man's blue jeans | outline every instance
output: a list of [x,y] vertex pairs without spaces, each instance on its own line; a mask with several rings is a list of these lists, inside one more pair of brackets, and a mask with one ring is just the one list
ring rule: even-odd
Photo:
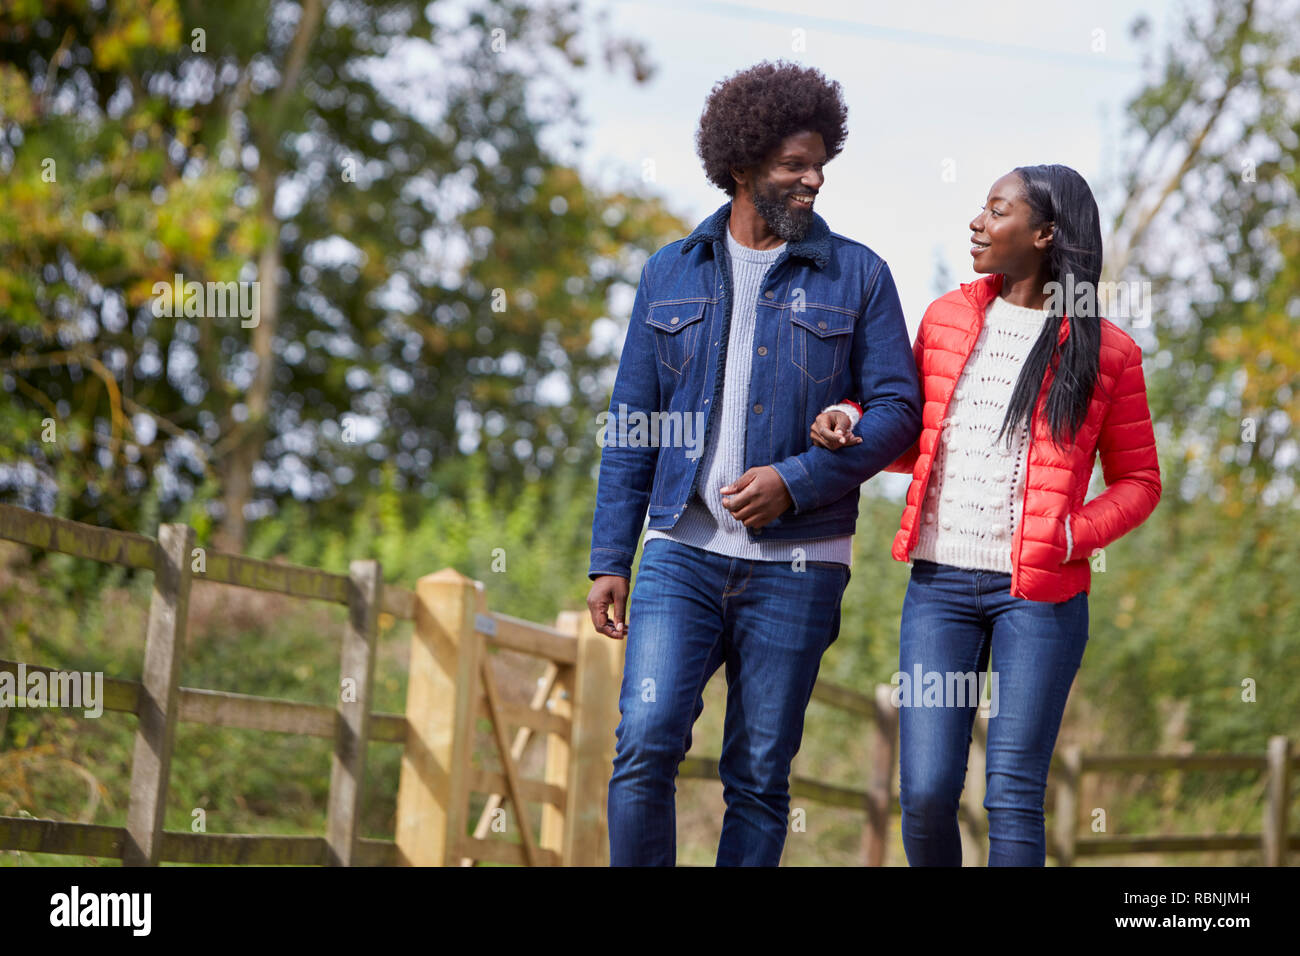
[[805,712],[825,649],[838,637],[841,596],[851,574],[843,564],[806,561],[800,571],[791,563],[735,559],[661,538],[646,543],[628,608],[628,631],[614,767],[607,794],[611,865],[674,865],[676,860],[675,780],[680,763],[691,746],[692,727],[703,708],[702,691],[711,675],[725,662],[728,692],[719,770],[726,806],[716,864],[778,866],[785,842],[789,809],[788,779],[791,762],[800,745]]
[[[989,716],[986,760],[989,866],[1042,866],[1045,862],[1044,796],[1049,765],[1070,688],[1081,663],[1088,635],[1088,605],[1085,591],[1062,603],[1036,602],[1010,596],[1010,574],[963,569],[915,559],[902,611],[899,670],[904,675],[935,672],[948,676],[984,671],[991,657],[996,680],[996,713]],[[963,788],[976,705],[915,706],[921,695],[913,691],[912,706],[900,707],[900,797],[903,841],[909,865],[960,866],[962,853],[958,827],[958,803]]]

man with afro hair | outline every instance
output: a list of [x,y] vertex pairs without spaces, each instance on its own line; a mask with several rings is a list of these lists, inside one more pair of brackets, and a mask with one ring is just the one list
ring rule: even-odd
[[[696,143],[706,176],[731,198],[691,233],[655,252],[643,269],[604,427],[590,563],[588,606],[596,629],[626,643],[615,761],[607,797],[612,865],[674,865],[676,858],[675,779],[712,673],[726,664],[727,699],[720,771],[726,804],[717,865],[778,865],[784,848],[789,808],[788,777],[822,655],[839,633],[841,597],[848,582],[860,485],[911,446],[921,428],[921,391],[893,278],[885,262],[865,245],[833,232],[813,208],[825,180],[823,167],[844,147],[847,113],[839,85],[812,68],[766,61],[714,85],[701,117]],[[822,409],[846,394],[863,396],[855,444],[832,452],[810,442],[810,424]],[[631,566],[648,513],[649,527],[629,603]]]

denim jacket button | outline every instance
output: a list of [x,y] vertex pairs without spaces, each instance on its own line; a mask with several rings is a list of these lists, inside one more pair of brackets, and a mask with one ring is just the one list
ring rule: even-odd
[[763,410],[763,406],[760,404],[754,404],[753,410],[755,414],[762,414]]
[[767,350],[765,346],[758,346],[757,352],[760,356],[764,356],[767,354]]
[[770,299],[774,298],[774,292],[769,290],[764,293],[765,298]]
[[818,327],[823,330],[828,327],[826,321],[818,321]]
[[679,321],[679,317],[677,316],[673,316],[670,321],[670,324],[677,324]]

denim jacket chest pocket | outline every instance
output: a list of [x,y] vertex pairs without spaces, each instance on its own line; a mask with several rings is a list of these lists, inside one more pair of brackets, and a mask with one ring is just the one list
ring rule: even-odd
[[698,348],[708,300],[677,300],[651,304],[648,308],[646,322],[653,330],[657,357],[660,364],[678,375],[682,374]]
[[808,380],[821,384],[842,372],[850,354],[856,314],[840,307],[809,303],[800,307],[791,307],[786,328],[790,337],[790,355],[792,364],[799,369]]

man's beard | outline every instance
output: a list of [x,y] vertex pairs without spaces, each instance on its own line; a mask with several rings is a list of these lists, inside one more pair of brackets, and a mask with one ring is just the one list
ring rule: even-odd
[[813,211],[811,207],[796,209],[791,208],[789,197],[792,193],[782,195],[779,188],[756,184],[752,194],[752,201],[758,213],[777,236],[788,242],[797,242],[803,239],[811,227],[813,220]]

